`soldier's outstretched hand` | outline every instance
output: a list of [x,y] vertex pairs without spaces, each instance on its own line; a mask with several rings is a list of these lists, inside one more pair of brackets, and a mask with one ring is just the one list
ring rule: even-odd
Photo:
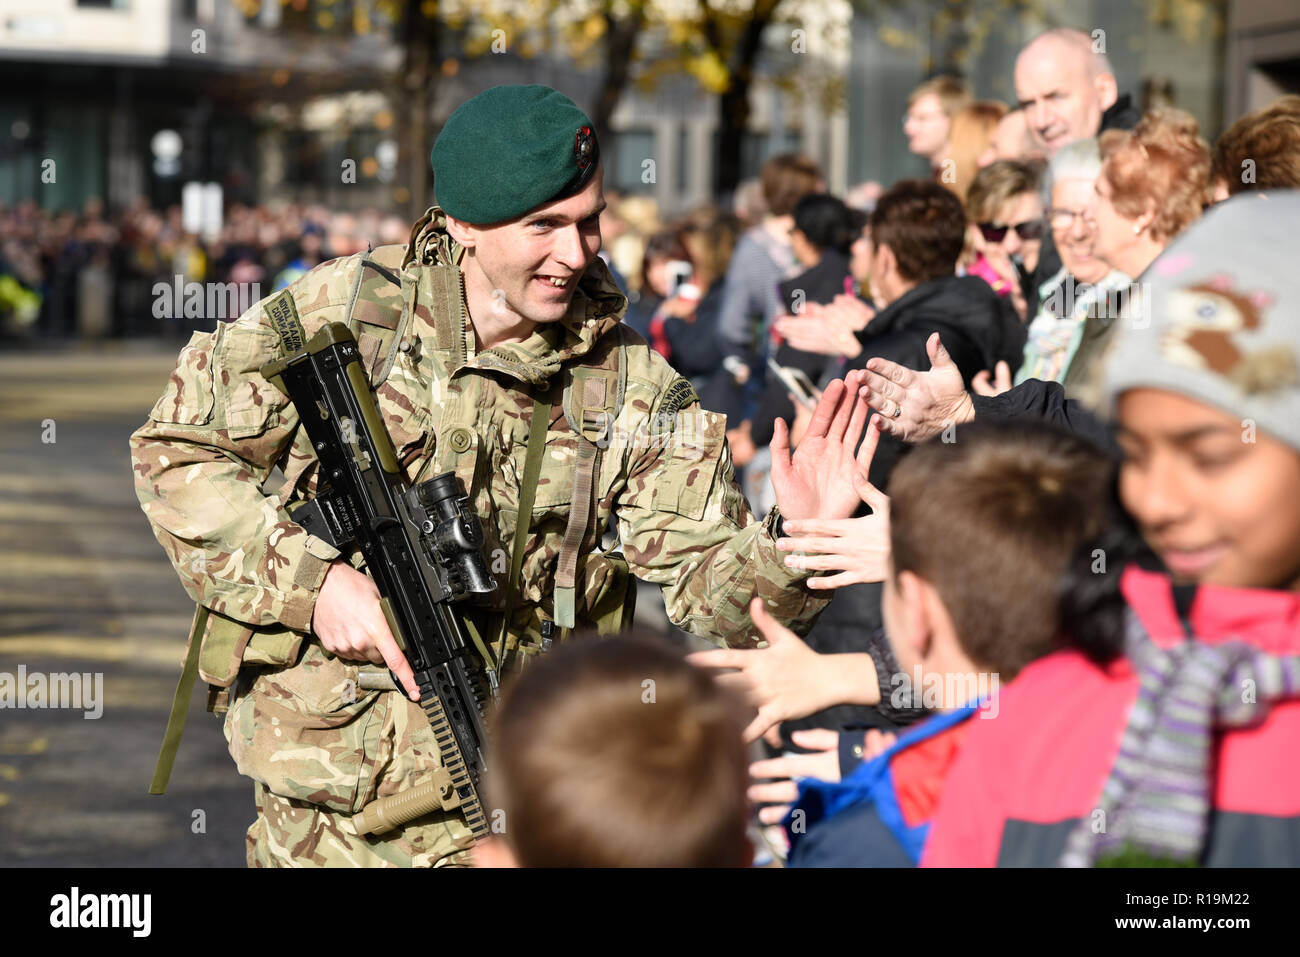
[[777,541],[777,548],[789,553],[785,560],[786,566],[797,569],[838,572],[836,574],[809,578],[805,584],[812,590],[834,589],[851,584],[883,581],[887,575],[890,551],[889,498],[870,483],[868,476],[870,464],[879,441],[881,417],[878,413],[868,421],[866,436],[858,453],[857,466],[852,473],[860,499],[872,508],[872,515],[842,519],[791,519],[784,522],[784,536]]
[[312,628],[324,648],[342,659],[386,665],[400,681],[413,701],[419,701],[418,687],[410,666],[392,634],[381,608],[378,588],[370,578],[342,561],[335,561],[331,565],[319,592],[313,612]]
[[788,427],[784,420],[777,419],[771,444],[771,477],[778,506],[784,519],[839,519],[851,516],[861,502],[854,480],[859,442],[870,411],[865,399],[858,394],[864,379],[862,370],[853,370],[842,380],[833,380],[822,394],[808,427],[792,457]]

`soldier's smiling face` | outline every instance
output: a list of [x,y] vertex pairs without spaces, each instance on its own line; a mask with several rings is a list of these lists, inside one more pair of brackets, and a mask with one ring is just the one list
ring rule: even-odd
[[468,239],[473,243],[473,254],[464,261],[467,282],[491,293],[494,310],[505,310],[531,322],[553,322],[565,317],[579,280],[601,247],[600,216],[605,204],[599,167],[586,187],[571,197],[539,206],[517,219],[488,226],[462,225]]

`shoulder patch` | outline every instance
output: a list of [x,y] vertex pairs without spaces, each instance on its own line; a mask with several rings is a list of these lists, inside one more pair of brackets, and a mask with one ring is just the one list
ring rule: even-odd
[[677,376],[665,391],[659,405],[657,416],[661,421],[672,421],[680,411],[690,405],[699,402],[699,397],[691,384],[685,377]]
[[286,289],[272,297],[264,307],[264,312],[273,327],[280,337],[285,356],[300,352],[305,346],[305,332],[298,315],[292,294]]

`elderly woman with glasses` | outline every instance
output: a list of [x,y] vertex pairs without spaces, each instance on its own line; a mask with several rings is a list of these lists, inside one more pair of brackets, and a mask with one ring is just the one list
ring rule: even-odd
[[1132,131],[1111,130],[1103,133],[1098,141],[1101,165],[1094,187],[1096,214],[1094,254],[1114,269],[1134,278],[1135,282],[1117,285],[1103,309],[1101,303],[1087,312],[1080,338],[1063,379],[1066,396],[1092,404],[1099,396],[1095,373],[1104,352],[1119,325],[1115,320],[1131,314],[1138,306],[1133,294],[1145,284],[1143,274],[1164,249],[1200,216],[1209,195],[1210,152],[1207,144],[1199,135],[1197,122],[1189,113],[1174,109],[1157,109],[1147,114]]
[[[1016,384],[1031,378],[1060,381],[1067,397],[1088,403],[1096,398],[1095,369],[1121,319],[1139,305],[1133,300],[1143,273],[1173,239],[1199,217],[1208,194],[1209,152],[1190,113],[1169,109],[1149,112],[1133,131],[1106,131],[1098,141],[1088,140],[1068,144],[1053,158],[1046,186],[1048,218],[1063,265],[1062,271],[1039,287],[1040,307],[1030,327],[1025,356]],[[993,386],[982,373],[972,384],[980,394],[996,394],[1010,386],[1010,376],[999,369]]]
[[1106,335],[1117,313],[1117,303],[1131,278],[1101,258],[1095,249],[1098,237],[1096,183],[1102,171],[1102,159],[1096,139],[1069,142],[1053,156],[1043,183],[1043,198],[1052,240],[1060,256],[1063,267],[1038,288],[1038,310],[1029,327],[1024,359],[1016,383],[1032,378],[1064,383],[1068,392],[1081,380],[1097,350],[1092,347]]
[[1107,131],[1100,140],[1103,169],[1096,183],[1098,232],[1097,253],[1114,267],[1138,278],[1175,237],[1198,219],[1210,197],[1210,152],[1207,144],[1200,136],[1196,119],[1186,112],[1174,109],[1160,109],[1149,112],[1132,131]]

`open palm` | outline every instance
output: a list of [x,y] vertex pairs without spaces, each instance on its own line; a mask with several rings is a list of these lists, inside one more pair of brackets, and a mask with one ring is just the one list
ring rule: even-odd
[[788,519],[847,518],[855,512],[861,501],[853,476],[860,467],[857,457],[858,444],[871,409],[859,394],[864,373],[855,370],[848,373],[845,380],[834,380],[822,394],[807,429],[792,457],[788,427],[783,420],[777,419],[771,446],[771,478],[781,514]]
[[868,421],[866,436],[858,453],[857,466],[853,473],[860,499],[872,508],[872,514],[863,517],[839,519],[791,519],[784,522],[784,537],[778,540],[778,549],[789,553],[785,561],[788,567],[818,571],[834,571],[838,574],[809,578],[806,585],[811,589],[832,589],[851,584],[883,581],[887,575],[890,553],[889,498],[871,484],[867,475],[871,459],[879,440],[881,417],[877,414]]

